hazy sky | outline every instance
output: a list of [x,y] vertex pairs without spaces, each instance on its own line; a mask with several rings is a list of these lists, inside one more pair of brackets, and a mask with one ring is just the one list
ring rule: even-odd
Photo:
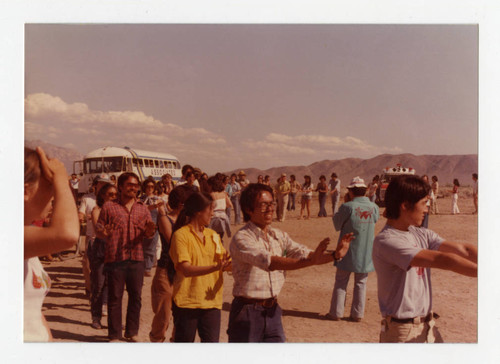
[[478,29],[476,25],[107,25],[57,25],[27,24],[25,30],[25,130],[27,139],[41,139],[57,145],[71,147],[84,154],[98,147],[109,145],[161,151],[176,155],[182,163],[191,163],[211,172],[243,167],[267,168],[272,166],[309,164],[318,160],[352,157],[369,158],[382,153],[451,154],[477,153],[478,99]]

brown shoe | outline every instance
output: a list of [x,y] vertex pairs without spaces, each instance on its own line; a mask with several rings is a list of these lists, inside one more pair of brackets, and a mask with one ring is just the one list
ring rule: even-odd
[[133,335],[129,337],[127,336],[124,337],[130,342],[139,342],[139,340],[138,335]]
[[351,316],[348,320],[351,322],[361,322],[362,320],[362,318],[358,318],[360,317],[356,318]]
[[332,315],[333,314],[328,313],[323,316],[323,317],[328,320],[335,321],[340,321],[340,318]]
[[146,270],[148,271],[145,271],[144,275],[147,277],[151,277],[152,276],[152,272],[150,270]]

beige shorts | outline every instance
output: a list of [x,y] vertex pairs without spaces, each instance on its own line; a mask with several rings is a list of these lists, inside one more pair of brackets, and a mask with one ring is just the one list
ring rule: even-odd
[[412,323],[414,322],[406,323],[399,323],[391,320],[390,317],[385,317],[381,322],[380,343],[444,343],[443,339],[439,331],[435,325],[437,319],[433,318],[429,322]]

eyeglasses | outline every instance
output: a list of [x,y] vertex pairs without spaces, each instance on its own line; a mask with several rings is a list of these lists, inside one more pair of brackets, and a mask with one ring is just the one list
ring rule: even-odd
[[275,209],[277,205],[275,201],[267,203],[265,202],[261,202],[258,206],[261,212],[265,212],[269,209],[273,210]]

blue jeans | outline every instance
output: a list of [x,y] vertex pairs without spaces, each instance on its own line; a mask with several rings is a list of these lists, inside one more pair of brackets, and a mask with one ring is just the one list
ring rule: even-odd
[[239,196],[234,198],[232,196],[231,201],[231,202],[233,205],[234,210],[235,214],[235,224],[240,224],[241,222],[241,211],[239,199]]
[[100,321],[102,317],[102,308],[103,304],[107,304],[108,298],[108,293],[107,280],[104,271],[104,251],[105,241],[96,238],[89,246],[87,252],[89,259],[90,266],[91,292],[91,311],[92,319]]
[[290,193],[289,196],[288,204],[287,206],[287,210],[290,211],[292,210],[295,211],[295,205],[296,197],[296,193]]
[[319,203],[320,209],[318,215],[318,217],[327,217],[327,213],[325,208],[327,196],[326,193],[320,193],[319,196]]
[[279,305],[277,304],[270,308],[266,308],[255,304],[246,304],[236,297],[232,301],[229,319],[228,330],[227,330],[229,342],[285,342],[286,338],[284,332],[281,319],[282,311]]
[[150,271],[154,265],[156,261],[156,248],[159,238],[159,236],[158,229],[155,234],[151,239],[147,239],[145,238],[143,242],[143,251],[144,255],[145,269],[146,271]]
[[[344,314],[344,309],[346,297],[346,290],[351,272],[342,270],[337,267],[334,289],[332,295],[329,313],[333,316],[338,318],[342,318]],[[366,296],[366,284],[368,276],[368,273],[354,273],[355,278],[355,282],[350,316],[353,318],[361,318],[364,316],[364,312]]]
[[172,310],[174,321],[175,332],[174,337],[174,342],[194,342],[197,330],[199,335],[201,342],[219,342],[221,314],[221,310],[216,308],[208,309],[198,309],[180,308],[172,301]]

